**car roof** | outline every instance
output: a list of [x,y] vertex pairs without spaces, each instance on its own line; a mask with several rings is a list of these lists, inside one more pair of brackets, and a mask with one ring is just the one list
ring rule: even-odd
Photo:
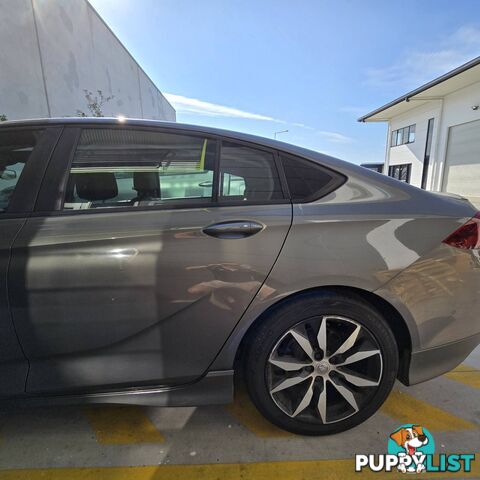
[[16,126],[69,126],[105,125],[170,128],[180,131],[202,133],[230,138],[244,141],[276,149],[288,153],[304,157],[323,164],[328,167],[339,170],[340,172],[348,175],[348,171],[352,170],[357,173],[363,173],[364,168],[354,164],[308,149],[280,141],[245,133],[204,126],[157,120],[151,120],[130,118],[100,117],[60,117],[56,118],[45,118],[5,121],[0,123],[0,128]]
[[43,118],[0,122],[0,131],[5,127],[17,126],[21,127],[36,126],[42,127],[51,126],[68,126],[107,125],[126,126],[171,128],[177,131],[203,133],[247,142],[268,147],[313,161],[342,174],[349,178],[360,190],[362,182],[366,181],[371,185],[375,185],[382,190],[390,193],[392,197],[399,194],[406,198],[411,197],[421,202],[425,198],[439,197],[429,192],[372,170],[319,152],[276,140],[244,133],[216,128],[182,123],[153,120],[127,118],[91,117],[60,117],[58,118]]

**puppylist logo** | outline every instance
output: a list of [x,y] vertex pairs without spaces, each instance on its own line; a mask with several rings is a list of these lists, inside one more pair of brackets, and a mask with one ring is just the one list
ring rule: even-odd
[[435,449],[435,443],[433,437],[426,427],[413,424],[405,424],[396,429],[389,437],[387,454],[356,454],[355,459],[355,472],[361,472],[365,467],[375,472],[397,470],[403,473],[446,472],[452,473],[461,471],[470,472],[475,458],[475,454],[440,454],[434,457]]

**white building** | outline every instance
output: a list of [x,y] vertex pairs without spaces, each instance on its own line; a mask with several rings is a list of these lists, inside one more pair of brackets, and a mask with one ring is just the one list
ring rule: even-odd
[[364,122],[388,122],[388,129],[384,173],[428,190],[450,192],[469,197],[475,204],[480,204],[480,56],[471,61],[371,112],[358,120]]
[[99,98],[97,91],[101,90],[104,97],[114,97],[103,105],[102,112],[105,116],[123,116],[175,121],[175,111],[157,87],[93,8],[87,0],[0,0],[0,115],[4,115],[10,120],[26,118],[65,116],[75,116],[78,109],[90,115],[84,90],[90,91]]

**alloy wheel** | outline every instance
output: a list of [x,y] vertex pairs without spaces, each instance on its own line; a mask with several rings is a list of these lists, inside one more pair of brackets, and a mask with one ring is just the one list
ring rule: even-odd
[[325,315],[304,320],[291,328],[280,338],[273,348],[268,358],[266,369],[267,386],[271,397],[277,406],[288,416],[304,422],[327,424],[341,421],[357,413],[372,399],[380,384],[382,378],[383,362],[382,354],[378,342],[370,331],[355,320],[341,316]]

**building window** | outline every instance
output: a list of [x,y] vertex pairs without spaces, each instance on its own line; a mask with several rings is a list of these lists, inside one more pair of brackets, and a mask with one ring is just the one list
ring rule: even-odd
[[413,143],[415,140],[415,130],[416,124],[392,131],[391,138],[391,147],[397,146],[399,145]]
[[389,167],[389,176],[406,183],[410,183],[411,164],[402,164],[400,165],[393,165]]

